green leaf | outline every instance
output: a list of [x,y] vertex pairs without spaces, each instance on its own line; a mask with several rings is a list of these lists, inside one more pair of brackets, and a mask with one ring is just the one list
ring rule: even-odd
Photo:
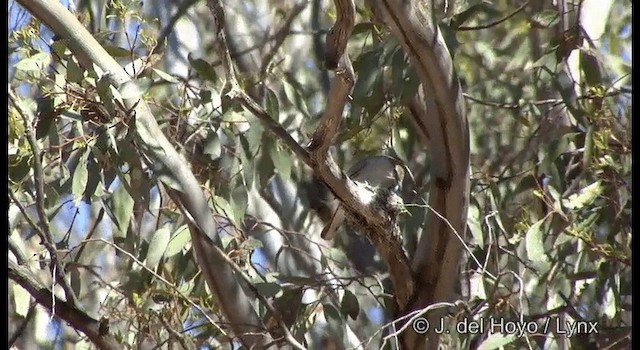
[[215,195],[213,197],[213,201],[216,212],[223,216],[227,217],[230,220],[234,219],[233,218],[232,214],[233,212],[232,207],[227,200],[219,196]]
[[531,21],[532,27],[536,28],[548,28],[556,24],[559,19],[559,15],[557,10],[553,9],[547,9],[532,15]]
[[201,89],[199,95],[202,104],[210,103],[212,100],[212,94],[211,90]]
[[452,16],[451,21],[451,26],[455,28],[461,26],[467,22],[471,18],[481,13],[486,13],[495,12],[495,10],[491,7],[492,5],[485,2],[480,2],[470,6],[466,9]]
[[155,68],[152,68],[153,71],[162,79],[166,81],[174,84],[178,84],[180,81],[171,75],[160,70]]
[[72,184],[72,189],[73,201],[75,205],[78,205],[82,199],[83,199],[88,180],[88,176],[87,161],[89,153],[89,148],[85,149],[76,166],[73,177]]
[[53,98],[47,97],[42,97],[37,100],[37,106],[38,116],[36,124],[36,139],[40,140],[44,138],[50,131],[54,121],[54,103]]
[[501,333],[492,333],[479,345],[478,350],[488,350],[499,349],[506,345],[511,343],[517,339],[517,336],[513,334],[505,335]]
[[149,269],[155,270],[155,269],[163,256],[170,240],[170,230],[166,226],[157,230],[153,235],[150,241],[146,257],[145,264]]
[[404,52],[402,49],[398,49],[393,55],[391,60],[392,76],[392,86],[394,94],[401,102],[413,97],[416,93],[420,84],[420,82],[414,69],[406,61]]
[[50,56],[48,53],[40,52],[27,58],[20,60],[14,65],[14,69],[27,72],[32,71],[44,71],[49,64],[50,60]]
[[17,283],[12,283],[12,287],[13,297],[15,305],[15,313],[23,317],[27,315],[30,303],[30,299],[31,297],[29,293]]
[[184,282],[183,282],[178,285],[178,290],[181,294],[186,295],[190,295],[195,286],[195,278],[192,279],[188,281]]
[[208,62],[204,60],[199,58],[195,59],[189,53],[188,58],[189,62],[193,68],[201,78],[211,81],[215,82],[217,79],[217,75],[213,67]]
[[254,284],[254,285],[260,294],[261,295],[268,298],[274,297],[277,294],[282,290],[281,286],[274,282],[259,282]]
[[116,220],[116,224],[118,229],[114,231],[114,237],[125,237],[133,211],[134,201],[127,191],[124,185],[121,182],[116,188],[112,195],[112,209]]
[[29,173],[31,169],[31,158],[20,154],[16,155],[12,154],[8,156],[8,168],[9,178],[13,183],[18,183],[22,182]]
[[324,315],[326,319],[329,324],[343,324],[343,321],[339,311],[336,308],[333,304],[327,303],[323,303],[323,309]]
[[187,225],[183,225],[177,229],[172,236],[166,248],[164,255],[167,259],[171,257],[182,251],[182,250],[191,239],[190,233]]
[[358,78],[355,84],[352,95],[355,103],[364,106],[373,99],[373,94],[378,84],[381,83],[381,68],[380,59],[382,52],[381,48],[363,53],[354,63],[353,66],[355,71],[357,72]]
[[234,216],[234,222],[239,223],[243,223],[245,214],[248,206],[248,198],[247,189],[244,185],[240,185],[235,188],[232,192],[231,197],[231,204]]
[[120,87],[119,91],[122,99],[126,100],[131,99],[140,99],[149,89],[153,83],[152,79],[148,77],[143,77],[128,82],[124,84]]
[[375,25],[371,22],[360,22],[362,23],[357,23],[353,28],[351,35],[352,37],[359,34],[364,33],[370,32],[374,30],[375,29]]
[[82,284],[83,280],[79,270],[78,268],[74,268],[69,272],[71,288],[76,296],[79,296],[82,290]]
[[216,132],[210,132],[207,136],[205,143],[204,150],[203,148],[203,153],[209,155],[212,160],[220,157],[222,153],[222,146],[221,141]]
[[585,137],[584,145],[583,162],[583,169],[590,169],[593,158],[594,138],[593,140],[594,126],[590,125],[587,130]]
[[92,198],[98,195],[99,190],[101,190],[101,186],[99,189],[99,185],[101,182],[101,169],[92,156],[87,158],[87,165],[88,177],[86,186],[83,194],[83,198],[85,202],[90,203]]
[[580,68],[584,74],[585,80],[588,86],[592,87],[601,85],[603,83],[603,79],[600,64],[596,55],[588,50],[581,48],[579,52],[580,58]]
[[266,105],[265,109],[271,118],[275,120],[280,122],[280,117],[279,119],[280,114],[279,103],[277,96],[271,89],[267,88],[266,101]]
[[538,269],[540,273],[545,273],[550,269],[551,265],[544,248],[544,233],[542,229],[542,225],[545,220],[544,218],[530,226],[525,236],[526,251],[528,259],[534,263],[534,267]]
[[269,148],[269,155],[272,161],[275,168],[282,177],[284,179],[289,179],[291,172],[293,164],[292,158],[290,154],[287,150],[280,150],[278,146],[278,142],[272,139],[271,142],[268,142]]
[[479,245],[477,246],[483,247],[485,243],[484,238],[482,227],[482,219],[480,215],[480,211],[477,204],[475,200],[471,200],[468,209],[468,223],[473,239],[473,243]]
[[351,319],[356,320],[360,312],[360,308],[358,300],[356,296],[350,291],[345,289],[344,292],[345,292],[341,303],[341,309],[344,314],[348,315]]
[[599,180],[583,188],[576,193],[570,195],[567,199],[562,201],[565,207],[571,209],[579,209],[583,207],[588,204],[592,203],[602,192],[603,188],[600,180]]
[[84,75],[84,70],[83,68],[79,66],[75,59],[72,58],[67,61],[67,78],[68,82],[78,83],[79,84],[83,81]]
[[127,57],[127,58],[131,57],[131,51],[127,49],[116,46],[110,45],[103,45],[103,48],[113,57],[120,58]]

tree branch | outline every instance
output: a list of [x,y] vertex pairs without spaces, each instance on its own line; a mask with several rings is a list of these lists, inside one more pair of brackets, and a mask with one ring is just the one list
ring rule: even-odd
[[131,78],[124,70],[100,45],[72,14],[58,2],[42,0],[17,0],[21,5],[48,26],[62,38],[67,40],[70,48],[82,65],[89,68],[94,67],[99,76],[107,78],[122,95],[131,97],[123,99],[123,103],[128,112],[135,115],[135,132],[142,152],[147,159],[149,166],[162,181],[178,191],[180,200],[186,212],[184,214],[192,218],[199,230],[191,230],[192,241],[198,262],[208,284],[218,298],[220,308],[230,323],[234,332],[241,340],[246,347],[263,346],[272,342],[272,338],[268,333],[264,333],[264,327],[248,297],[238,283],[230,266],[226,263],[224,253],[217,247],[222,245],[217,232],[217,226],[200,185],[186,163],[163,134],[146,102],[140,98],[141,93]]
[[[436,25],[428,14],[421,13],[419,8],[401,0],[366,0],[376,18],[386,24],[405,50],[417,72],[422,84],[426,114],[417,113],[413,116],[422,117],[419,121],[428,131],[432,176],[429,197],[429,205],[451,224],[452,228],[464,238],[469,198],[469,134],[463,98],[459,81],[453,67],[452,61],[443,38]],[[412,302],[411,310],[451,298],[458,276],[457,271],[462,252],[462,246],[448,225],[431,211],[427,215],[427,224],[420,238],[412,264],[417,280],[419,293]],[[408,348],[419,349],[427,345],[415,332],[406,332],[403,341]],[[429,316],[436,322],[438,311]]]
[[333,0],[336,9],[337,17],[335,22],[326,37],[326,43],[325,64],[326,68],[332,70],[337,68],[340,60],[344,56],[348,41],[353,29],[355,22],[355,6],[353,0]]
[[[408,259],[399,246],[388,244],[392,229],[387,215],[382,214],[360,197],[356,183],[350,180],[339,168],[328,151],[329,146],[337,133],[346,101],[355,81],[355,76],[347,54],[342,55],[339,62],[337,72],[328,95],[327,106],[320,121],[320,125],[314,133],[306,151],[288,134],[285,129],[246,93],[239,87],[224,35],[224,10],[218,0],[209,0],[208,4],[215,18],[218,54],[223,58],[229,92],[227,96],[237,101],[251,112],[273,133],[292,149],[299,159],[312,168],[313,172],[324,181],[336,196],[341,199],[347,208],[363,220],[372,241],[377,244],[381,254],[389,266],[396,293],[396,302],[400,309],[404,308],[413,294],[414,286]],[[353,23],[352,19],[343,23]]]
[[[30,293],[33,298],[56,316],[68,323],[76,329],[82,332],[100,349],[112,350],[122,349],[122,346],[118,344],[114,337],[100,332],[100,322],[94,319],[74,306],[71,302],[60,299],[54,296],[52,292],[38,281],[27,268],[19,265],[11,260],[8,260],[8,277],[17,283]],[[55,297],[55,309],[52,310],[52,305]]]

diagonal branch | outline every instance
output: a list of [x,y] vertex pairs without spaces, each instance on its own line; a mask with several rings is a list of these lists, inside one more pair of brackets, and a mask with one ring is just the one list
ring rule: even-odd
[[117,350],[123,348],[118,343],[115,338],[100,331],[100,322],[94,319],[74,306],[71,302],[59,299],[53,295],[52,291],[39,282],[37,278],[26,268],[17,264],[11,260],[8,260],[8,277],[17,283],[30,293],[35,300],[46,308],[53,314],[71,325],[76,329],[82,332],[100,349],[111,350]]
[[305,1],[301,3],[296,5],[289,13],[282,26],[274,36],[275,37],[275,41],[272,46],[269,50],[264,56],[261,64],[260,73],[261,76],[264,76],[277,52],[283,44],[288,35],[290,31],[291,26],[293,22],[298,16],[306,7],[309,2]]

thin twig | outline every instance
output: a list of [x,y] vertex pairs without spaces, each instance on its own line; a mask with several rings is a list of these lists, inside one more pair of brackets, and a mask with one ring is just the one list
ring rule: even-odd
[[266,74],[267,70],[276,54],[288,36],[290,32],[290,28],[293,22],[302,11],[307,7],[308,1],[305,1],[297,5],[290,11],[288,16],[284,22],[282,26],[275,35],[275,42],[273,45],[265,55],[262,62],[260,71],[262,75]]
[[498,20],[485,25],[475,26],[460,26],[454,29],[457,31],[470,31],[474,30],[487,29],[500,24],[501,23],[509,19],[517,14],[523,10],[529,3],[529,1],[527,1],[524,3],[518,8],[511,13],[504,17]]
[[[92,228],[91,229],[85,238],[85,240],[87,239],[91,239],[97,228],[101,222],[104,216],[105,212],[104,206],[103,208],[101,208]],[[78,263],[82,254],[84,251],[85,246],[83,244],[74,258],[73,262]]]

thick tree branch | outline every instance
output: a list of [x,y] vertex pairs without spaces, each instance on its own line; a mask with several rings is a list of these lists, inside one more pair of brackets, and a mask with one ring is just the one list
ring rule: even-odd
[[[70,302],[54,297],[50,289],[41,284],[37,279],[27,268],[19,265],[11,260],[8,260],[8,277],[17,283],[30,293],[33,298],[55,315],[71,325],[76,329],[82,332],[100,349],[115,350],[123,348],[117,342],[114,337],[100,331],[100,322],[96,320],[77,308]],[[53,302],[53,298],[55,298],[55,309],[52,308]]]
[[[411,64],[415,67],[422,84],[427,115],[418,121],[428,130],[429,147],[432,164],[432,182],[429,195],[429,205],[450,223],[452,228],[464,238],[469,197],[469,134],[462,93],[450,55],[436,24],[432,22],[429,14],[420,13],[420,9],[406,1],[398,0],[368,0],[367,3],[376,18],[384,22],[396,37],[410,58]],[[413,261],[413,269],[418,279],[418,294],[411,308],[415,309],[451,298],[455,284],[458,279],[458,266],[462,251],[462,245],[448,225],[432,212],[428,212],[427,224],[419,241]],[[404,344],[409,348],[418,349],[427,346],[414,332],[405,332]],[[421,112],[413,116],[420,117]],[[437,315],[433,312],[433,321]]]
[[221,244],[217,231],[217,226],[200,185],[186,163],[163,134],[146,102],[141,99],[141,94],[129,75],[124,70],[97,42],[85,28],[58,1],[36,0],[17,0],[21,5],[48,26],[57,34],[68,42],[71,50],[77,56],[80,63],[86,67],[95,67],[98,74],[108,78],[123,96],[132,96],[123,100],[125,106],[135,117],[135,132],[142,150],[151,168],[161,180],[178,191],[180,201],[186,210],[185,214],[191,217],[199,230],[191,230],[192,243],[201,269],[210,287],[217,295],[220,308],[230,323],[234,332],[242,341],[246,347],[263,346],[272,342],[272,338],[268,333],[264,333],[264,326],[258,317],[251,302],[237,281],[232,270],[226,262],[223,252],[218,248]]
[[345,53],[349,37],[350,37],[355,23],[355,6],[353,0],[334,0],[337,16],[336,21],[327,35],[326,39],[325,68],[332,70],[336,68],[339,62]]

